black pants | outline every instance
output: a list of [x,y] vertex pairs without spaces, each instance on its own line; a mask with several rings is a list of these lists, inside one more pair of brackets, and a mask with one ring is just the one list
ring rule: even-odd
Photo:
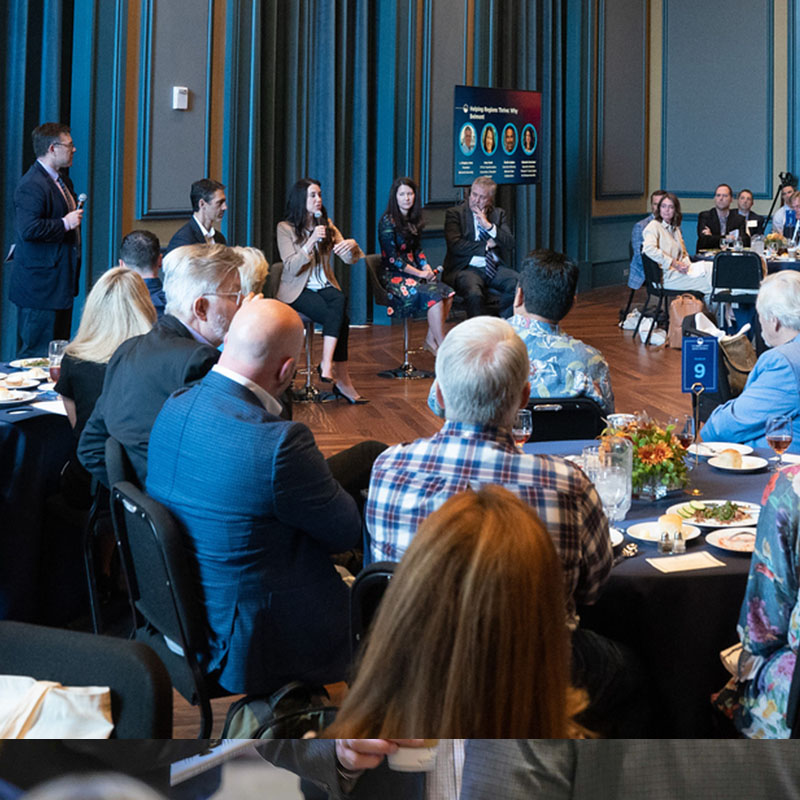
[[17,336],[17,358],[42,357],[47,357],[49,341],[56,339],[69,340],[71,332],[72,308],[59,310],[18,307]]
[[359,443],[328,458],[327,462],[333,476],[341,485],[355,500],[362,515],[366,492],[369,482],[372,466],[375,460],[387,447],[383,442],[368,440]]
[[496,273],[491,281],[487,281],[485,270],[480,268],[469,266],[459,271],[452,282],[454,290],[464,299],[465,309],[468,317],[472,317],[486,314],[486,294],[490,289],[499,293],[500,311],[500,317],[507,318],[512,315],[514,296],[519,278],[518,273],[504,266],[499,266]]
[[344,362],[348,360],[348,349],[349,319],[346,312],[346,300],[344,294],[334,287],[327,287],[318,291],[304,289],[296,300],[290,304],[292,308],[322,325],[323,331],[323,336],[337,337],[338,341],[333,356],[333,362]]

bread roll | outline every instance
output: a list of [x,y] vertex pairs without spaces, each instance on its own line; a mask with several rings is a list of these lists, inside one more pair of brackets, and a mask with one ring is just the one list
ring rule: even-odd
[[682,531],[683,523],[683,519],[677,514],[665,514],[660,516],[658,522],[658,530],[660,534],[666,532],[673,536],[677,532]]
[[722,451],[718,456],[722,466],[738,469],[742,469],[742,457],[741,453],[734,449],[729,448]]

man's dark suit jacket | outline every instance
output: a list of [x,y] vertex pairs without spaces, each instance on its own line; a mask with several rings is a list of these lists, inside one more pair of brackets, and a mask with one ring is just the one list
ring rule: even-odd
[[[206,241],[193,215],[188,222],[177,231],[170,240],[165,252],[168,253],[172,250],[180,246],[195,244],[205,244]],[[220,232],[215,230],[214,241],[219,244],[227,244],[226,237]]]
[[[741,212],[737,212],[745,221],[745,231],[750,235],[763,235],[764,231],[764,224],[765,218],[761,215],[757,214],[751,210],[746,218]],[[750,233],[746,226],[746,221],[752,221],[755,220],[757,224],[756,228]]]
[[[80,258],[76,230],[66,231],[62,219],[69,211],[61,190],[37,160],[19,181],[14,194],[16,237],[9,297],[18,307],[45,309],[70,309],[78,289]],[[61,175],[68,190],[74,195],[69,177]]]
[[219,350],[198,342],[183,323],[173,316],[166,314],[156,324],[151,331],[123,342],[113,355],[108,365],[101,394],[81,436],[78,447],[78,457],[86,469],[107,487],[108,483],[105,467],[105,442],[110,435],[122,443],[143,486],[146,478],[148,442],[153,423],[166,400],[174,390],[203,378],[219,358]]
[[[696,247],[697,250],[718,248],[720,246],[721,232],[719,219],[716,208],[701,212],[698,216],[697,229],[698,239]],[[741,238],[745,246],[749,246],[749,237],[746,232],[744,218],[736,211],[730,210],[727,222],[726,233],[730,233],[735,230],[739,230]],[[701,231],[707,226],[711,231],[711,235],[702,235]]]
[[345,679],[349,658],[349,592],[329,556],[356,546],[361,540],[361,518],[354,499],[336,482],[309,429],[301,423],[287,422],[267,411],[251,390],[213,369],[199,384],[178,390],[166,401],[153,426],[149,446],[147,493],[171,510],[183,528],[188,551],[196,565],[197,595],[203,598],[209,635],[207,652],[202,654],[203,669],[233,693],[269,693],[294,679],[325,684]]
[[[447,210],[445,220],[444,231],[447,247],[442,278],[444,282],[453,285],[455,274],[467,267],[474,256],[484,256],[486,251],[485,242],[475,239],[474,218],[467,201]],[[503,209],[495,207],[488,216],[489,221],[497,227],[495,254],[499,257],[500,263],[507,266],[509,254],[514,246],[514,237],[509,226]]]

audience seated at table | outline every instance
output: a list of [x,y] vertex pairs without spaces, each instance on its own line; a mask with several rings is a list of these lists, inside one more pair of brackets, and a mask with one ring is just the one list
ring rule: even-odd
[[[508,322],[526,346],[529,359],[531,396],[536,398],[561,397],[587,397],[598,403],[604,414],[614,413],[614,400],[608,364],[599,351],[561,330],[559,324],[573,306],[579,273],[577,266],[564,255],[550,250],[537,250],[528,254],[520,266],[520,282],[514,299],[514,315]],[[443,412],[436,402],[435,384],[429,393],[428,404],[441,417]]]
[[151,427],[164,402],[174,390],[202,378],[219,358],[218,350],[241,299],[239,271],[242,259],[232,248],[217,244],[183,246],[171,251],[164,260],[164,289],[167,299],[166,313],[149,332],[124,342],[115,352],[108,365],[101,394],[81,436],[78,451],[80,461],[102,484],[109,485],[105,468],[105,442],[110,435],[122,443],[143,486],[145,480],[147,465],[147,445]]
[[131,231],[122,240],[119,257],[119,266],[127,267],[137,272],[144,280],[159,319],[163,316],[166,304],[166,298],[159,272],[162,262],[162,255],[158,238],[155,234],[148,230],[140,229]]
[[[54,390],[61,395],[74,434],[76,445],[101,393],[107,365],[119,345],[130,338],[147,333],[156,321],[156,313],[144,280],[133,270],[123,267],[109,269],[100,277],[87,297],[77,334],[65,349],[60,376]],[[73,457],[62,474],[62,490],[68,503],[87,508],[90,501],[90,482],[88,474]]]
[[789,690],[796,665],[800,632],[800,466],[794,465],[782,470],[770,481],[759,518],[755,548],[751,561],[746,593],[742,605],[738,627],[739,637],[743,648],[738,662],[739,682],[732,681],[720,694],[716,701],[725,713],[731,715],[736,728],[748,738],[788,738],[790,731],[786,718]]
[[729,209],[734,195],[732,189],[727,183],[716,186],[713,208],[699,213],[697,224],[697,250],[714,249],[720,247],[720,240],[725,236],[736,232],[740,240],[748,247],[750,242],[745,226],[745,219],[735,210]]
[[792,418],[795,436],[787,452],[800,453],[800,324],[800,273],[787,270],[765,277],[755,302],[764,341],[771,348],[760,356],[749,376],[743,392],[737,397],[714,409],[701,431],[703,441],[737,442],[755,447],[767,447],[766,426],[769,417],[784,414]]
[[793,219],[784,226],[783,231],[783,235],[791,245],[798,245],[800,242],[800,191],[796,191],[790,196],[789,205],[793,213]]
[[231,249],[242,258],[242,264],[239,269],[242,296],[262,293],[269,270],[269,265],[262,251],[254,247],[242,247],[236,246]]
[[771,232],[776,232],[782,235],[787,222],[787,214],[791,209],[791,198],[797,188],[789,184],[781,186],[781,198],[782,204],[775,212],[772,217],[770,223]]
[[398,567],[379,608],[351,688],[327,736],[356,737],[397,737],[413,731],[436,737],[502,737],[527,735],[542,738],[562,738],[578,733],[573,717],[585,704],[582,694],[568,686],[569,641],[564,610],[564,583],[559,558],[542,523],[528,505],[498,485],[455,495],[423,522]]
[[304,327],[296,311],[273,299],[256,298],[246,301],[232,321],[220,360],[199,384],[176,391],[165,403],[151,431],[148,458],[147,492],[173,512],[182,527],[189,557],[196,564],[197,594],[203,599],[209,632],[208,651],[199,655],[204,670],[230,692],[268,693],[295,679],[327,684],[344,679],[349,659],[348,591],[330,556],[355,547],[361,542],[361,517],[356,499],[367,485],[373,459],[386,445],[367,441],[325,461],[306,425],[281,420],[278,397],[292,381],[304,338]]
[[[436,356],[437,403],[444,408],[445,424],[433,437],[391,447],[375,459],[365,512],[373,560],[400,560],[422,521],[455,493],[489,484],[500,484],[529,504],[544,524],[555,545],[565,572],[567,619],[572,632],[577,685],[589,688],[592,712],[602,697],[626,697],[616,681],[639,680],[635,670],[619,666],[628,658],[617,645],[577,626],[576,603],[591,604],[596,600],[610,571],[612,555],[607,521],[595,489],[581,470],[560,457],[524,454],[515,446],[510,429],[517,410],[526,405],[530,394],[528,352],[508,322],[492,317],[473,317],[450,330]],[[601,678],[604,686],[592,685],[590,681]],[[618,719],[624,727],[623,714],[617,709]]]
[[710,296],[712,263],[708,262],[691,263],[681,232],[682,213],[679,200],[675,194],[667,192],[659,202],[654,218],[644,229],[642,252],[661,266],[663,286],[667,291],[698,291]]

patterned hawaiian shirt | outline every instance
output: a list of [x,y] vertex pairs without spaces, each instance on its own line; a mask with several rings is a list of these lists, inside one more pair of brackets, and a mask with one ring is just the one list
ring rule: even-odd
[[528,503],[539,516],[553,540],[565,570],[567,609],[571,626],[577,625],[575,603],[590,604],[596,600],[610,570],[612,555],[607,521],[595,489],[584,473],[567,461],[555,456],[522,454],[515,446],[508,430],[448,421],[434,437],[391,447],[379,455],[373,466],[366,508],[366,523],[371,539],[371,559],[399,561],[421,522],[455,493],[492,484],[501,485]]

